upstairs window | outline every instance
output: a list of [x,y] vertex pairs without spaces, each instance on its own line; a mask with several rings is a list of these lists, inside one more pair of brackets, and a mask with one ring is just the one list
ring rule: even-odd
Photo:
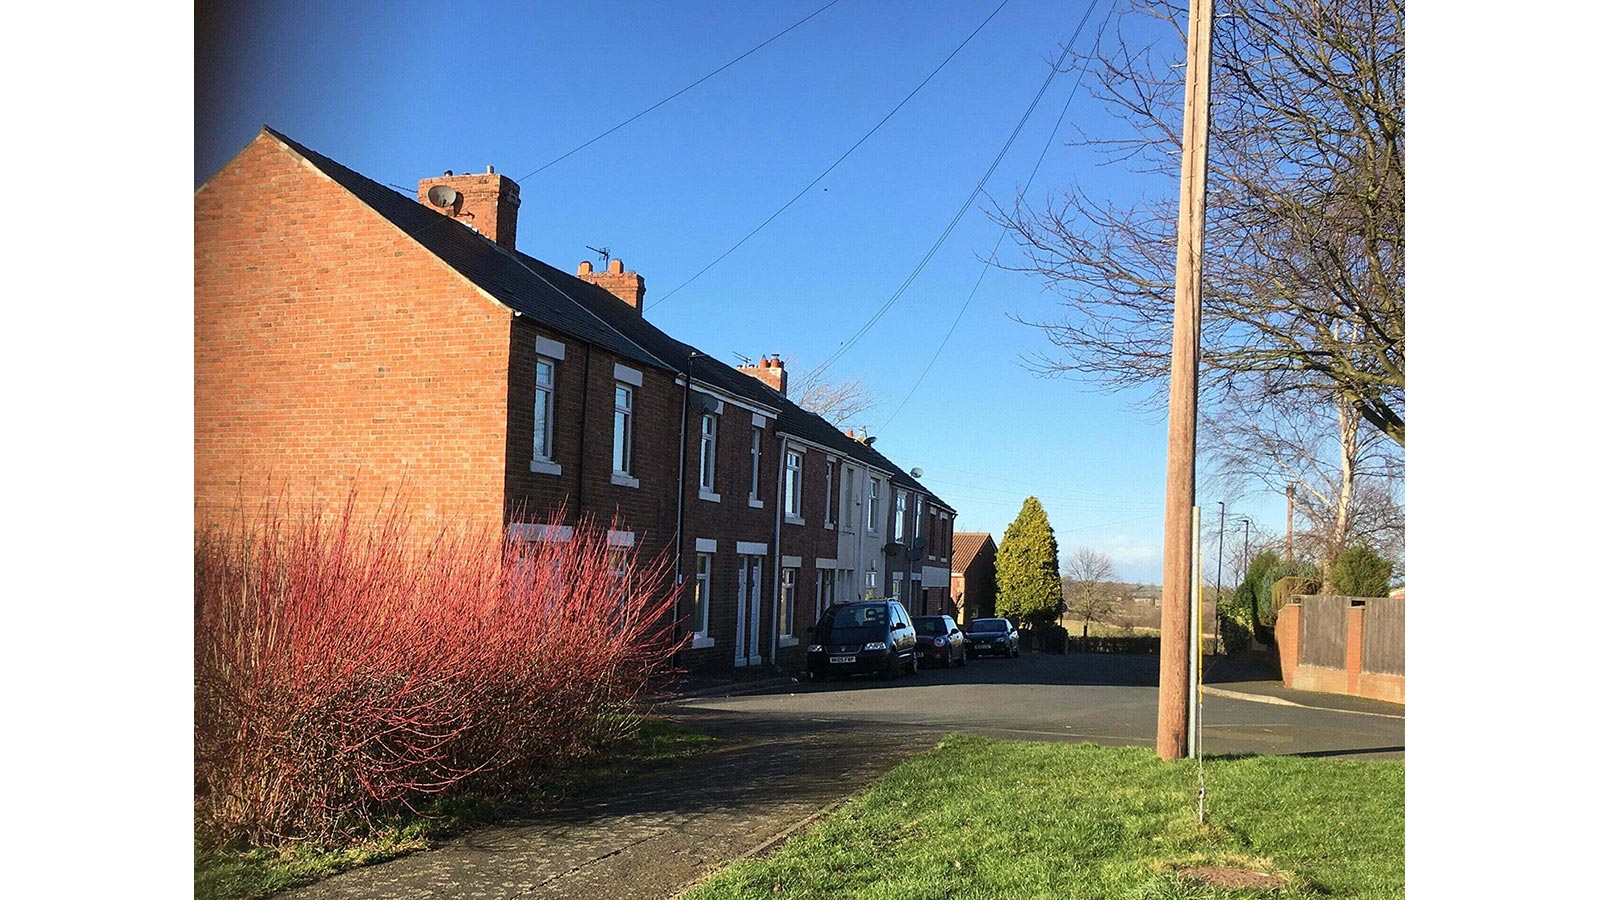
[[786,455],[785,474],[785,517],[797,519],[801,517],[802,454],[791,449]]
[[700,443],[700,488],[704,491],[714,492],[715,488],[717,417],[713,414],[702,415]]
[[906,492],[902,490],[896,490],[895,495],[894,525],[893,530],[894,540],[899,543],[904,543],[907,506],[907,499]]
[[880,494],[881,490],[881,480],[877,478],[870,478],[869,483],[867,518],[867,531],[876,533],[881,514]]
[[613,469],[616,474],[632,475],[633,406],[634,402],[633,389],[626,385],[618,383],[615,390],[613,451]]
[[918,495],[915,502],[914,537],[921,538],[923,529],[922,524],[924,512],[924,502],[922,496]]
[[836,465],[836,461],[828,460],[826,464],[825,475],[826,485],[824,515],[824,526],[832,527],[834,520],[833,514],[834,480]]
[[757,428],[752,428],[751,452],[751,474],[749,494],[749,501],[759,501],[761,438],[763,429]]
[[554,376],[555,363],[553,359],[540,356],[536,358],[535,374],[533,452],[536,459],[547,462],[553,459]]
[[842,487],[841,518],[843,528],[849,530],[855,527],[857,516],[855,508],[855,470],[851,467],[843,466]]

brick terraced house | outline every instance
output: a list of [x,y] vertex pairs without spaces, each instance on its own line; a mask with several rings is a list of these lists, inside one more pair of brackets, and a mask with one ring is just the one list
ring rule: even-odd
[[421,519],[503,527],[514,541],[563,541],[580,515],[619,520],[610,541],[675,559],[684,627],[694,633],[683,663],[696,669],[773,665],[790,672],[803,668],[804,634],[829,602],[895,596],[913,612],[949,612],[954,510],[862,438],[843,432],[789,400],[782,359],[733,368],[671,337],[644,319],[645,281],[614,258],[603,272],[584,261],[572,275],[516,250],[519,186],[491,171],[423,179],[412,199],[266,128],[195,194],[195,499],[197,522],[275,497],[298,503],[340,503],[353,487],[368,501],[403,489],[409,510]]

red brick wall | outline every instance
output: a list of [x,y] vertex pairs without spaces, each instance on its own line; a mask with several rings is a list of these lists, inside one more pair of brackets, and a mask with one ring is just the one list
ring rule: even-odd
[[[581,514],[591,515],[605,523],[620,515],[621,529],[635,532],[636,547],[645,558],[675,550],[677,476],[682,392],[669,373],[617,357],[518,317],[512,324],[506,410],[504,495],[508,520],[549,523],[554,510],[564,505],[571,523]],[[555,361],[555,396],[552,433],[555,462],[561,466],[560,475],[532,471],[536,340],[541,337],[564,344],[564,358]],[[642,372],[642,385],[634,387],[633,473],[639,480],[637,488],[612,483],[612,471],[616,370],[617,363]]]
[[341,501],[354,485],[368,503],[406,484],[412,511],[426,517],[493,523],[502,513],[506,448],[505,407],[510,312],[481,294],[365,205],[263,133],[195,194],[195,499],[197,518],[232,508],[240,498],[255,501],[270,489],[289,498]]
[[1284,685],[1290,689],[1346,694],[1404,704],[1405,676],[1363,672],[1361,659],[1365,621],[1365,608],[1351,607],[1346,610],[1346,659],[1343,669],[1300,664],[1301,606],[1297,603],[1289,603],[1279,610],[1274,630]]

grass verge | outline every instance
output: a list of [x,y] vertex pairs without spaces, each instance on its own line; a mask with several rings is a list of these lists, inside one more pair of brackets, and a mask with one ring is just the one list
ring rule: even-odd
[[560,805],[565,799],[591,786],[631,776],[650,766],[695,755],[709,748],[711,737],[668,720],[645,717],[629,737],[609,748],[607,752],[554,772],[537,785],[511,790],[498,796],[447,797],[428,806],[423,815],[390,822],[369,839],[336,848],[294,843],[279,847],[202,850],[197,836],[195,859],[195,897],[199,900],[252,900],[309,884],[353,867],[387,860],[429,847],[468,828],[527,817]]
[[[1210,900],[1214,898],[1401,898],[1404,894],[1404,762],[1255,757],[1221,758],[1206,761],[1207,823],[1196,822],[1194,763],[1163,763],[1149,750],[1080,744],[1005,742],[954,734],[931,751],[905,763],[768,859],[739,862],[696,888],[684,900],[756,898],[1103,898]],[[1227,889],[1190,880],[1180,870],[1201,866],[1236,867],[1283,877],[1285,886],[1259,890]]]

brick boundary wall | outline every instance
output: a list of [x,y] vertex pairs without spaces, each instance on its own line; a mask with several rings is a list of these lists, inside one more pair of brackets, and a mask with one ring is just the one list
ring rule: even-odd
[[1302,609],[1298,596],[1279,610],[1275,631],[1284,686],[1291,689],[1351,695],[1403,704],[1405,700],[1405,676],[1362,671],[1362,652],[1366,624],[1366,606],[1352,603],[1345,609],[1346,639],[1345,665],[1342,669],[1300,664]]

